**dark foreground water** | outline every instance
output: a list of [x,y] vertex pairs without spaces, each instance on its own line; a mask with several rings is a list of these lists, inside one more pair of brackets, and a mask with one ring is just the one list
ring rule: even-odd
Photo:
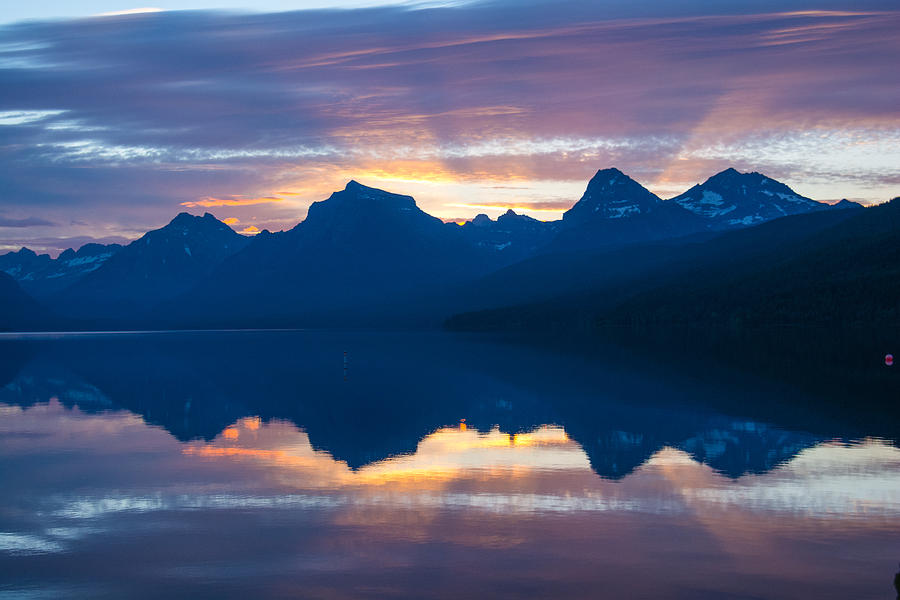
[[0,598],[686,598],[893,599],[893,580],[900,558],[900,368],[883,365],[884,349],[892,337],[851,343],[832,335],[697,340],[694,334],[589,344],[560,340],[538,344],[442,334],[279,332],[222,332],[0,339]]

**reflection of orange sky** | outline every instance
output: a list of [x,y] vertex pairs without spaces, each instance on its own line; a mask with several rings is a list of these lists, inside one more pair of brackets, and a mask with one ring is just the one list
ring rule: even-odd
[[[288,422],[243,418],[228,427],[214,441],[179,443],[161,429],[146,426],[139,417],[127,412],[92,415],[65,408],[54,401],[25,409],[0,405],[0,435],[7,453],[80,448],[94,448],[94,455],[114,457],[135,447],[178,454],[170,466],[180,472],[194,473],[192,480],[202,481],[206,473],[226,471],[228,479],[279,494],[347,492],[353,495],[355,505],[410,504],[427,511],[448,505],[491,511],[604,513],[608,512],[667,513],[673,511],[717,532],[744,527],[747,518],[814,519],[831,527],[881,527],[900,518],[900,449],[885,442],[871,439],[854,446],[828,442],[802,451],[788,462],[768,472],[729,479],[676,448],[661,448],[634,472],[617,481],[605,480],[592,472],[586,453],[560,426],[545,426],[511,435],[496,428],[486,432],[458,425],[438,430],[420,440],[414,453],[386,458],[354,470],[325,451],[313,449],[307,434]],[[10,431],[29,431],[46,434],[27,438],[3,437]],[[166,470],[165,463],[157,463],[156,469]]]
[[[707,521],[714,524],[745,518],[745,512],[787,514],[799,511],[824,518],[866,515],[879,521],[888,514],[900,515],[900,499],[889,491],[900,483],[900,450],[876,439],[857,446],[825,444],[803,451],[788,463],[765,474],[747,474],[733,481],[691,458],[685,451],[665,447],[620,482],[607,481],[593,474],[583,449],[558,426],[546,426],[512,435],[494,429],[483,433],[462,424],[436,431],[422,439],[413,454],[395,456],[352,470],[345,463],[312,448],[306,434],[281,421],[265,424],[245,419],[231,426],[211,443],[192,442],[181,448],[187,457],[233,461],[264,468],[278,485],[290,489],[354,489],[357,495],[371,493],[405,502],[412,500],[429,506],[453,498],[460,503],[460,493],[478,506],[478,497],[512,511],[565,508],[578,511],[605,511],[632,505],[636,501],[650,504],[639,510],[653,510],[652,505],[678,506],[699,523]],[[244,431],[253,431],[254,439],[244,440]]]
[[[266,429],[285,427],[281,424],[266,425],[261,432],[259,420],[245,419],[223,430],[218,441],[209,444],[191,443],[182,448],[185,455],[207,458],[226,458],[250,460],[283,470],[278,477],[289,485],[291,481],[291,470],[303,470],[302,483],[304,487],[395,484],[414,481],[424,489],[451,480],[463,478],[468,469],[485,468],[494,472],[504,471],[513,476],[524,475],[535,469],[585,469],[585,458],[579,447],[559,427],[544,427],[528,433],[507,434],[495,429],[483,434],[462,424],[458,427],[438,430],[421,441],[415,454],[398,456],[365,466],[354,472],[345,463],[333,460],[327,453],[314,451],[303,432],[294,432],[291,441],[283,445],[265,437]],[[241,431],[260,431],[260,437],[254,440],[252,447],[234,444],[242,439]]]
[[[61,494],[61,513],[97,526],[105,517],[145,519],[148,511],[162,510],[188,528],[199,508],[206,524],[220,508],[236,561],[246,559],[243,541],[289,537],[309,541],[291,545],[292,551],[310,551],[351,574],[359,559],[380,569],[422,563],[421,544],[440,544],[440,569],[456,564],[469,566],[467,585],[489,583],[490,576],[577,585],[567,597],[582,597],[588,582],[604,581],[606,597],[668,597],[664,591],[680,587],[694,591],[699,581],[725,596],[739,591],[756,597],[799,598],[810,584],[841,585],[848,577],[878,579],[896,564],[885,559],[900,530],[900,449],[874,439],[855,445],[826,443],[804,450],[787,463],[767,473],[728,479],[678,449],[665,448],[618,482],[602,479],[593,472],[581,447],[559,427],[545,426],[511,436],[496,429],[479,433],[466,420],[423,437],[414,453],[380,460],[355,471],[326,452],[313,449],[307,434],[288,422],[241,418],[212,441],[182,442],[128,412],[89,414],[53,402],[24,409],[0,405],[0,438],[5,460],[28,459],[41,452],[57,456],[79,487],[74,497]],[[270,556],[263,545],[253,549],[264,562],[283,558],[284,546],[275,545]],[[306,537],[310,520],[328,537]],[[772,596],[765,590],[772,580],[780,582],[782,593]],[[36,470],[32,476],[46,486],[47,471]],[[727,575],[708,579],[703,570]],[[490,561],[491,570],[479,569],[481,561]],[[23,431],[33,436],[7,435]]]

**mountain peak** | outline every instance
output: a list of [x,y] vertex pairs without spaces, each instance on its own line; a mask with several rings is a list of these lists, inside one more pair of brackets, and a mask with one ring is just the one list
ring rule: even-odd
[[405,209],[416,209],[415,201],[411,196],[391,193],[377,188],[366,186],[352,179],[346,185],[344,190],[332,193],[330,197],[323,201],[314,202],[310,207],[310,214],[330,205],[339,205],[343,206],[350,205],[359,207],[365,205],[371,207]]
[[597,171],[594,177],[622,176],[628,177],[621,170],[615,167],[608,167],[610,168],[601,169]]
[[155,231],[163,231],[175,228],[180,228],[185,231],[200,228],[209,229],[213,226],[218,229],[227,226],[216,218],[214,215],[208,212],[204,213],[202,217],[197,215],[193,215],[187,212],[180,212],[165,226]]
[[510,225],[514,223],[517,223],[529,225],[533,223],[539,223],[538,220],[524,214],[519,214],[509,208],[505,213],[501,215],[497,218],[497,222],[506,225]]
[[611,219],[627,218],[650,212],[662,202],[657,196],[615,167],[599,170],[590,181],[582,198],[562,216],[565,222],[581,222],[598,218]]
[[169,222],[172,223],[181,222],[185,222],[190,221],[196,218],[195,216],[185,211],[181,211]]
[[831,208],[840,210],[847,209],[851,209],[851,210],[863,208],[863,205],[857,202],[851,201],[847,199],[841,199],[840,201],[832,205],[831,204]]
[[372,230],[375,224],[382,228],[391,223],[395,225],[417,222],[421,225],[427,221],[429,225],[435,223],[442,224],[440,220],[420,210],[411,196],[391,193],[383,190],[366,186],[351,179],[343,190],[332,193],[326,200],[314,202],[309,207],[306,219],[291,230],[299,235],[301,231],[315,230],[318,235],[338,236],[367,235],[366,230]]
[[732,167],[710,177],[703,183],[694,186],[686,192],[671,200],[677,204],[708,221],[712,228],[717,229],[753,225],[779,217],[828,208],[823,204],[799,195],[786,185],[758,172],[741,173]]

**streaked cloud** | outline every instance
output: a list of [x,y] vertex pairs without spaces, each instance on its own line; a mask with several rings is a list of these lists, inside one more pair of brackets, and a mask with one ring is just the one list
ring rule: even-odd
[[8,111],[0,111],[0,126],[23,125],[51,117],[56,116],[65,112],[60,110],[12,110]]
[[283,198],[275,197],[243,198],[237,196],[233,196],[228,198],[222,198],[208,197],[195,201],[182,202],[181,206],[192,208],[198,207],[245,206],[282,202]]
[[449,204],[445,206],[457,208],[500,210],[506,210],[511,209],[515,211],[544,211],[556,213],[567,210],[573,205],[573,201],[567,199],[563,200],[524,203],[526,202],[496,202],[489,204],[481,204],[465,203]]
[[9,228],[21,228],[43,226],[53,226],[57,224],[48,220],[34,217],[18,218],[9,218],[0,216],[0,228],[4,227]]
[[140,7],[138,8],[127,9],[100,13],[96,16],[103,17],[120,16],[160,12],[164,9],[156,7]]
[[68,223],[73,215],[93,226],[57,234],[107,236],[146,229],[167,221],[180,208],[229,208],[235,219],[283,229],[303,218],[307,206],[354,178],[415,196],[421,208],[447,219],[471,211],[529,208],[539,218],[553,218],[578,199],[589,177],[599,168],[617,166],[660,195],[670,197],[727,166],[762,171],[817,199],[852,197],[875,203],[897,195],[900,154],[900,79],[895,62],[900,50],[900,11],[889,1],[759,3],[750,9],[732,3],[613,5],[574,0],[565,2],[495,0],[440,6],[382,6],[350,11],[299,11],[279,14],[169,11],[95,19],[21,23],[0,27],[0,197],[8,212]]

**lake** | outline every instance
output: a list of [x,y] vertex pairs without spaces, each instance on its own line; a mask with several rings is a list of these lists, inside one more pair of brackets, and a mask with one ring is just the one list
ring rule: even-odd
[[0,339],[0,598],[836,598],[894,598],[893,579],[900,560],[900,367],[885,367],[882,356],[900,336],[785,332],[762,336],[620,332],[603,340],[531,340],[439,333],[245,331],[13,336]]

